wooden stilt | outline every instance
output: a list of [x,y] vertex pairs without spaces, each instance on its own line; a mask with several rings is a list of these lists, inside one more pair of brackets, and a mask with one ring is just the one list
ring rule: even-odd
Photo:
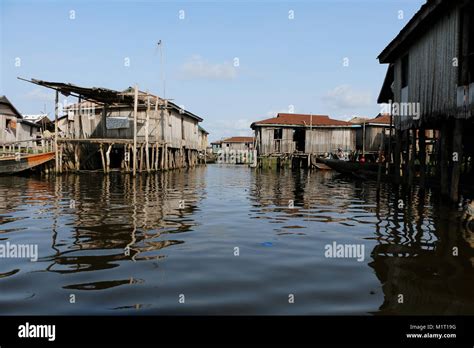
[[408,131],[409,137],[409,168],[409,172],[408,181],[409,185],[412,185],[415,174],[415,168],[416,150],[416,146],[417,130],[413,129]]
[[103,144],[100,144],[99,148],[100,148],[101,159],[102,161],[102,165],[104,173],[106,173],[106,165],[104,153],[103,146]]
[[139,167],[139,171],[141,174],[143,167],[143,145],[144,144],[140,145],[140,150]]
[[461,172],[461,167],[463,155],[462,134],[463,136],[463,121],[459,119],[455,119],[454,124],[452,142],[452,152],[451,157],[453,165],[452,164],[451,181],[450,198],[452,202],[458,202],[459,198],[459,184]]
[[75,170],[78,171],[80,170],[80,152],[81,146],[80,144],[76,144],[74,147],[75,165]]
[[419,131],[418,139],[418,143],[419,151],[418,156],[420,164],[420,186],[423,190],[424,189],[426,174],[426,131],[424,128],[420,128]]
[[449,184],[448,180],[449,176],[448,169],[448,155],[449,157],[448,148],[450,128],[446,122],[440,129],[440,144],[439,142],[440,159],[439,170],[440,174],[441,194],[444,196],[448,196],[449,192]]
[[400,159],[401,157],[402,137],[402,133],[399,129],[398,131],[397,129],[395,139],[394,160],[394,164],[393,168],[394,172],[393,171],[394,179],[395,183],[398,184],[400,183],[400,167],[401,163]]
[[148,95],[147,100],[147,107],[145,125],[145,147],[144,152],[145,150],[146,165],[146,169],[149,174],[150,170],[150,166],[149,149],[149,129],[150,109],[150,98]]
[[106,173],[109,173],[110,171],[110,153],[112,149],[113,143],[111,145],[110,143],[106,152]]
[[133,112],[134,117],[133,138],[133,176],[137,175],[136,174],[137,162],[137,127],[138,107],[138,87],[139,86],[135,85],[134,92],[135,92],[134,97],[134,114]]

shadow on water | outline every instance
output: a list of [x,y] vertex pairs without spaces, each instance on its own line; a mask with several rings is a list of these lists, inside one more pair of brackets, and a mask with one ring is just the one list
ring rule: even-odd
[[[460,213],[443,204],[435,192],[416,187],[409,190],[383,183],[378,191],[375,183],[357,181],[328,172],[317,172],[282,170],[278,172],[251,170],[245,166],[211,166],[204,168],[133,177],[116,173],[105,176],[92,173],[43,179],[16,177],[0,177],[0,243],[35,243],[39,249],[39,262],[10,258],[2,259],[0,266],[0,312],[4,314],[51,314],[86,313],[99,314],[141,309],[142,313],[293,314],[474,314],[474,235],[459,222]],[[365,260],[326,258],[324,247],[333,242],[365,245]],[[179,308],[174,297],[184,289],[201,299]],[[71,293],[80,294],[81,301],[72,310],[66,299]],[[298,300],[290,305],[284,300],[293,292]],[[231,252],[239,245],[242,255],[237,259]],[[57,303],[53,311],[46,303]]]

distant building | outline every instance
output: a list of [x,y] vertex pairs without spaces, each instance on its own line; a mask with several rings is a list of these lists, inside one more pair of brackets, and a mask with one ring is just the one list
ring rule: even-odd
[[385,147],[388,145],[390,133],[390,115],[384,114],[380,114],[376,117],[371,119],[358,117],[350,120],[351,123],[359,124],[361,126],[356,129],[356,148],[365,153],[376,153],[380,150],[381,146]]
[[6,96],[0,96],[0,124],[2,129],[0,132],[0,144],[22,141],[21,145],[25,147],[28,146],[32,146],[35,140],[41,137],[41,133],[40,126],[25,119],[17,109],[13,105]]
[[344,121],[332,119],[325,115],[292,114],[280,113],[275,117],[252,123],[251,127],[255,132],[256,144],[256,148],[259,155],[300,153],[305,154],[314,154],[318,155],[322,154],[335,152],[339,147],[345,151],[351,151],[356,149],[356,134],[355,130],[360,127],[359,125]]
[[23,114],[23,118],[27,121],[34,123],[40,126],[43,132],[47,130],[50,131],[54,131],[54,122],[51,121],[48,114]]
[[227,150],[252,150],[254,147],[254,137],[237,136],[224,139],[221,142],[222,149]]
[[211,142],[211,146],[212,152],[213,154],[217,154],[222,148],[222,141],[214,141],[216,142]]

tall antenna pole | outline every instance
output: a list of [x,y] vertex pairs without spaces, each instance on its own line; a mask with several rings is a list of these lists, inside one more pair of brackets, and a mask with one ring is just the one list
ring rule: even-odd
[[159,39],[158,44],[160,51],[160,72],[163,88],[163,99],[166,99],[166,87],[164,69],[163,48],[163,44],[161,39],[160,41]]

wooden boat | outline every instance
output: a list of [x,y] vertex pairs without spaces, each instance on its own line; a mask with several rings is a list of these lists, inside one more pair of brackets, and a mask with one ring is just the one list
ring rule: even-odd
[[18,173],[23,171],[28,170],[54,159],[56,153],[52,152],[45,152],[47,153],[35,154],[23,154],[9,155],[4,157],[0,157],[0,175],[5,175]]
[[[363,179],[377,179],[379,167],[379,164],[375,163],[363,163],[350,161],[346,161],[333,159],[325,159],[319,158],[317,160],[340,173],[354,176]],[[381,176],[382,178],[386,176],[384,173],[384,168],[382,167],[382,171]]]

